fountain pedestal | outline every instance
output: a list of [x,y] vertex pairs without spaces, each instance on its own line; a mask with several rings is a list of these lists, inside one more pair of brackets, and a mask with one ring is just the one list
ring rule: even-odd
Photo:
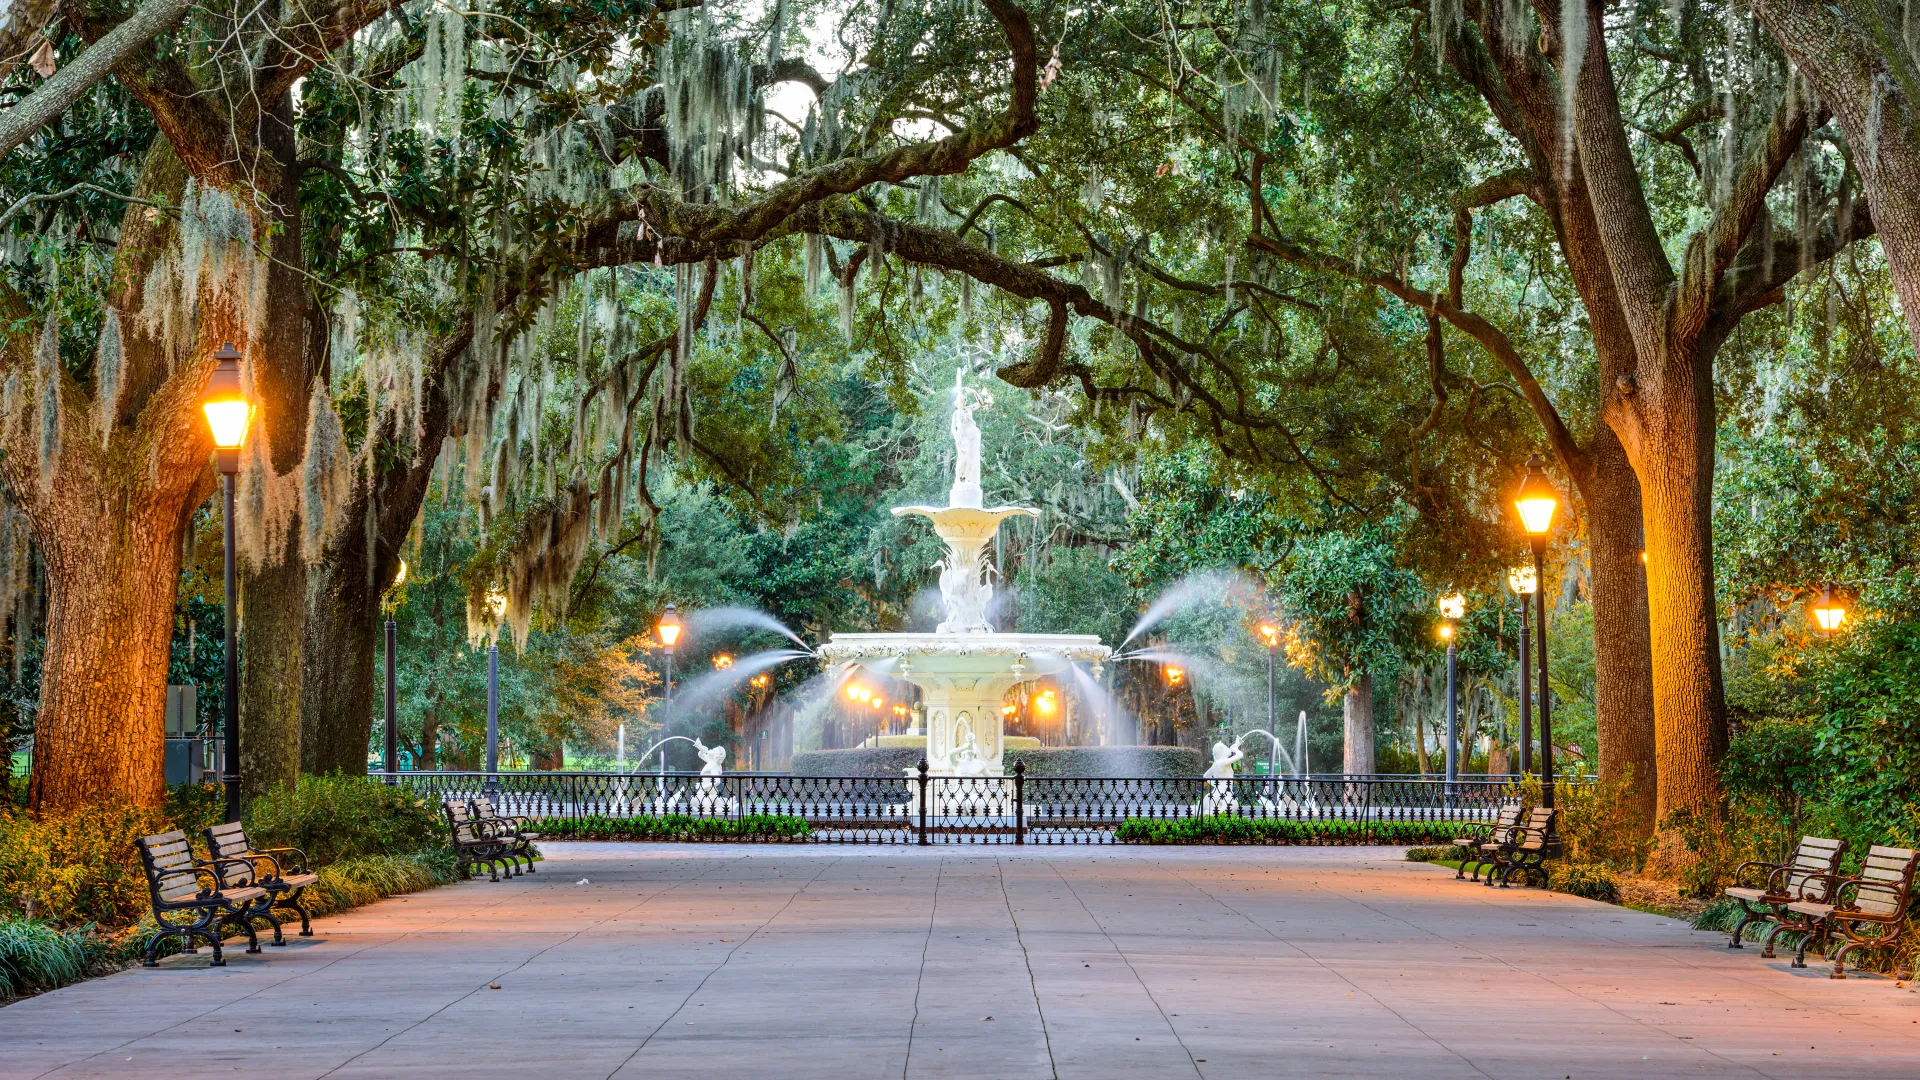
[[1003,776],[1004,733],[1001,706],[1008,691],[1018,683],[1064,671],[1071,662],[1091,663],[1104,660],[1110,651],[1095,635],[964,633],[926,634],[837,634],[818,652],[826,663],[855,663],[913,683],[922,690],[930,774],[945,776]]

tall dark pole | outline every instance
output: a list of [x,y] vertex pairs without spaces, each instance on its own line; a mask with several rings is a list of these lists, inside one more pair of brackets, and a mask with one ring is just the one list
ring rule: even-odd
[[1519,771],[1523,776],[1532,772],[1532,679],[1530,667],[1531,663],[1528,621],[1531,615],[1528,593],[1519,593],[1519,600],[1522,608],[1519,633]]
[[1275,657],[1276,645],[1268,644],[1268,723],[1267,728],[1269,735],[1269,779],[1277,777],[1277,733]]
[[1453,635],[1449,633],[1447,645],[1447,669],[1445,775],[1446,782],[1451,786],[1458,781],[1459,735],[1457,696],[1457,670],[1456,647]]
[[489,775],[487,783],[491,786],[497,782],[493,774],[498,772],[498,712],[499,694],[498,685],[499,651],[496,637],[489,648],[486,726],[486,751],[485,770]]
[[385,716],[384,762],[389,784],[397,782],[398,764],[396,646],[397,633],[395,620],[390,615],[385,622]]
[[665,782],[667,770],[667,751],[663,742],[670,733],[669,729],[672,705],[673,675],[672,665],[674,649],[669,645],[664,648],[665,660],[665,687],[664,692],[659,771],[661,779],[660,797],[662,801],[662,810],[664,814]]
[[1542,806],[1553,809],[1555,784],[1550,716],[1550,686],[1548,674],[1547,624],[1546,605],[1544,601],[1544,556],[1546,541],[1544,536],[1532,537],[1537,587],[1539,598],[1537,605],[1537,649],[1539,657],[1539,716],[1541,752]]
[[236,610],[237,581],[235,552],[235,482],[238,465],[238,451],[221,450],[220,465],[223,474],[224,604],[225,621],[223,711],[225,822],[239,822],[241,817],[238,694],[238,672]]

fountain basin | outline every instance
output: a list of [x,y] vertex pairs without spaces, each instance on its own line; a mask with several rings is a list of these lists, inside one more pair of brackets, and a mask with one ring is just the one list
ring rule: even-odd
[[1096,635],[972,633],[930,633],[912,634],[858,633],[836,635],[817,651],[824,665],[851,664],[884,676],[906,680],[921,688],[924,703],[929,772],[940,776],[1002,776],[1003,734],[1001,704],[1008,690],[1019,683],[1065,671],[1072,663],[1102,663],[1112,652]]

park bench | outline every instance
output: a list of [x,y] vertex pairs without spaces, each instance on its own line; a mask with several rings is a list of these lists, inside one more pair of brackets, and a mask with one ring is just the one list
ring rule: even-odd
[[[162,942],[171,937],[183,938],[185,952],[195,952],[195,939],[204,938],[213,950],[212,966],[224,966],[220,929],[229,922],[242,928],[249,939],[248,954],[261,951],[248,913],[268,896],[265,889],[257,886],[225,887],[221,877],[222,860],[198,860],[185,833],[178,829],[136,840],[149,886],[153,914],[159,928],[147,945],[144,966],[157,967],[157,951]],[[173,921],[189,913],[193,921]]]
[[1828,902],[1831,898],[1836,874],[1848,843],[1841,840],[1808,836],[1802,837],[1790,860],[1777,864],[1760,861],[1743,862],[1734,872],[1734,885],[1725,889],[1722,895],[1734,901],[1743,914],[1730,933],[1728,948],[1741,948],[1745,927],[1754,921],[1771,923],[1764,939],[1762,958],[1774,958],[1774,941],[1783,930],[1812,931],[1808,918],[1789,910],[1788,905],[1795,901]]
[[1487,827],[1478,827],[1453,841],[1454,846],[1460,850],[1461,858],[1456,871],[1456,879],[1466,878],[1466,867],[1469,862],[1475,864],[1471,880],[1478,882],[1480,870],[1489,864],[1479,857],[1481,847],[1488,843],[1499,844],[1506,842],[1518,826],[1522,808],[1517,802],[1500,808],[1493,823]]
[[508,842],[508,856],[510,860],[524,860],[526,872],[535,873],[533,843],[539,839],[540,834],[527,828],[534,820],[523,816],[501,816],[488,798],[482,796],[472,799],[470,804],[473,819],[495,838]]
[[1872,845],[1858,875],[1843,878],[1833,874],[1817,875],[1832,883],[1828,901],[1799,900],[1788,903],[1789,910],[1809,918],[1814,930],[1802,938],[1792,966],[1804,968],[1808,943],[1817,937],[1830,943],[1835,934],[1845,939],[1833,953],[1832,979],[1845,979],[1845,956],[1853,950],[1891,946],[1903,935],[1920,853],[1913,849]]
[[1537,807],[1527,811],[1523,822],[1513,830],[1506,841],[1499,843],[1489,842],[1481,845],[1480,851],[1483,858],[1492,864],[1484,883],[1492,886],[1497,876],[1500,887],[1507,888],[1514,876],[1537,875],[1543,888],[1546,882],[1545,862],[1560,855],[1561,845],[1554,832],[1557,809]]
[[493,835],[492,831],[473,819],[467,798],[449,797],[443,801],[443,812],[450,828],[450,844],[456,855],[457,867],[462,878],[469,878],[473,867],[486,864],[492,881],[499,881],[501,864],[507,861],[510,842]]
[[267,898],[250,913],[266,918],[273,928],[273,945],[284,946],[281,920],[273,914],[275,909],[290,909],[298,914],[301,925],[300,936],[312,936],[309,914],[302,903],[304,890],[318,881],[318,875],[309,870],[305,852],[293,847],[257,849],[252,847],[242,823],[232,822],[211,826],[203,831],[209,856],[221,864],[221,885],[226,888],[258,887],[266,890]]

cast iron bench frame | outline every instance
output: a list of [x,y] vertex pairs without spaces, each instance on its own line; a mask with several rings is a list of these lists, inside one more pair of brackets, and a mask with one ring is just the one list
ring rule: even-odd
[[[309,869],[309,861],[303,850],[291,847],[253,849],[241,822],[217,824],[204,829],[202,834],[210,857],[227,865],[238,865],[240,869],[221,871],[222,887],[258,886],[268,894],[248,914],[265,918],[273,928],[273,946],[285,946],[281,920],[273,914],[275,908],[290,909],[298,913],[301,925],[299,936],[312,937],[309,913],[301,902],[305,889],[318,881],[318,875]],[[263,862],[271,869],[264,873],[260,870]],[[283,863],[281,856],[295,856]]]
[[[1852,950],[1890,946],[1903,936],[1913,895],[1915,871],[1920,867],[1920,850],[1876,845],[1870,848],[1859,874],[1844,878],[1837,875],[1818,875],[1831,881],[1831,902],[1796,901],[1787,905],[1791,911],[1807,916],[1815,929],[1801,938],[1792,967],[1804,967],[1808,944],[1816,938],[1828,943],[1836,932],[1846,940],[1833,953],[1832,979],[1845,979],[1845,957]],[[1862,927],[1878,927],[1872,934]]]
[[[1775,958],[1774,941],[1786,929],[1810,934],[1813,930],[1812,920],[1788,909],[1794,901],[1830,902],[1842,858],[1848,846],[1847,841],[1803,835],[1790,858],[1779,864],[1753,860],[1742,864],[1734,871],[1734,884],[1723,890],[1723,896],[1735,901],[1743,915],[1730,932],[1728,948],[1742,949],[1744,930],[1752,922],[1771,922],[1763,941],[1762,959]],[[1764,879],[1755,872],[1765,870]]]
[[[184,952],[196,952],[195,939],[204,937],[213,951],[212,966],[225,966],[219,928],[231,923],[243,929],[249,941],[247,953],[261,952],[249,912],[254,904],[269,897],[265,889],[253,886],[230,889],[224,886],[219,867],[238,860],[202,860],[195,857],[188,836],[179,829],[135,840],[147,878],[154,917],[159,928],[147,944],[143,966],[156,968],[158,946],[170,936],[184,939]],[[169,922],[169,913],[196,912],[192,923]]]
[[524,827],[534,820],[524,816],[504,816],[499,814],[488,797],[483,795],[472,798],[469,802],[471,819],[491,838],[507,843],[506,854],[512,867],[511,874],[517,876],[521,871],[517,862],[524,861],[526,873],[535,873],[533,843],[540,838],[539,832],[527,831]]

